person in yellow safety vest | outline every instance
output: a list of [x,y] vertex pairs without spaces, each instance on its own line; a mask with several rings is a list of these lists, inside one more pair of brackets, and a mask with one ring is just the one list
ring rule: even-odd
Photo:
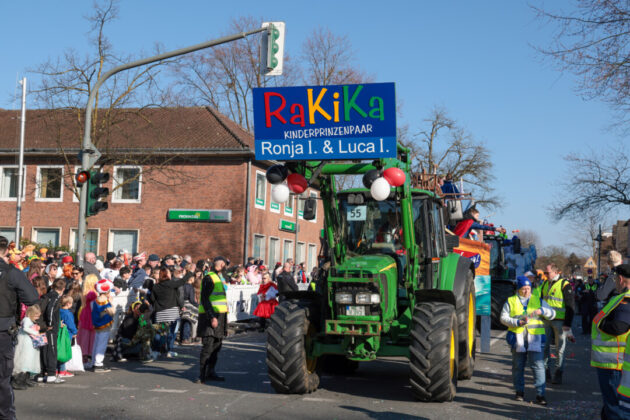
[[584,285],[582,293],[579,299],[579,308],[582,321],[582,334],[591,334],[592,321],[597,313],[596,293],[598,286],[593,277],[589,275],[588,280]]
[[543,405],[547,405],[545,397],[545,378],[542,347],[545,340],[545,332],[543,319],[553,319],[556,313],[547,303],[531,293],[531,281],[525,276],[517,276],[517,294],[508,298],[503,307],[500,319],[503,324],[508,327],[507,341],[512,349],[512,370],[513,384],[516,392],[515,399],[519,401],[524,401],[524,370],[528,357],[532,369],[536,391],[536,403]]
[[605,419],[630,419],[630,408],[620,405],[620,396],[629,395],[625,387],[620,387],[622,372],[622,368],[625,363],[627,340],[630,334],[630,264],[622,264],[616,268],[616,290],[619,294],[612,298],[593,320],[591,339],[592,350],[591,355],[591,366],[596,368],[598,379],[603,401],[603,405],[601,417]]
[[213,268],[207,272],[202,281],[200,296],[197,336],[202,338],[202,348],[200,354],[200,374],[195,383],[204,383],[209,380],[216,381],[225,381],[224,377],[217,375],[215,368],[223,339],[227,334],[227,314],[228,310],[225,281],[222,272],[228,263],[224,257],[216,257],[213,261]]
[[556,350],[556,368],[552,382],[554,384],[562,384],[562,378],[565,360],[565,352],[567,340],[575,341],[571,327],[574,315],[575,302],[573,289],[569,282],[565,279],[561,278],[560,273],[556,265],[552,263],[546,266],[545,274],[548,279],[543,283],[542,290],[542,299],[548,303],[557,313],[553,321],[545,321],[546,335],[547,339],[544,350],[544,360],[546,379],[551,381],[552,377],[552,370],[550,364],[550,349],[552,342]]

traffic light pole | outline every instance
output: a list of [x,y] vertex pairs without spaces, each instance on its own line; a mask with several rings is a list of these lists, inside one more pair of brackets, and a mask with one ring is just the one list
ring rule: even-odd
[[[229,36],[209,41],[188,47],[180,49],[121,65],[110,70],[99,78],[90,93],[86,107],[84,135],[82,145],[82,170],[88,170],[94,165],[101,155],[91,140],[91,124],[93,106],[100,87],[107,79],[121,71],[193,52],[243,38],[256,33],[267,31],[267,28],[263,27],[258,29]],[[79,265],[84,265],[86,232],[87,224],[86,212],[87,206],[87,182],[81,186],[80,193],[79,215],[78,226],[78,242],[76,259]]]

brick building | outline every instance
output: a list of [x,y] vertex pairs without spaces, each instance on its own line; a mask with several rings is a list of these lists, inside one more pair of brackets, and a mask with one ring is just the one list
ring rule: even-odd
[[[222,254],[235,262],[242,262],[246,256],[262,257],[268,265],[294,256],[295,239],[296,201],[300,207],[304,201],[292,199],[285,204],[271,202],[271,187],[265,179],[265,170],[274,162],[254,160],[254,138],[229,119],[210,108],[172,108],[168,109],[118,110],[116,115],[108,115],[110,124],[97,131],[95,142],[102,153],[102,170],[110,173],[108,210],[89,218],[86,250],[101,254],[127,248],[130,252],[143,251],[164,255],[168,253],[190,254],[194,259]],[[74,176],[79,167],[78,154],[82,136],[82,115],[66,111],[35,110],[27,112],[26,124],[24,193],[22,199],[21,237],[37,242],[76,247],[79,202],[75,193]],[[0,234],[13,238],[15,229],[19,140],[19,111],[0,110]],[[320,245],[319,236],[323,221],[321,201],[318,201],[317,216],[313,221],[298,220],[297,260],[306,262],[309,269],[315,264]],[[318,191],[308,190],[303,196],[318,196]],[[196,210],[179,212],[173,209]]]

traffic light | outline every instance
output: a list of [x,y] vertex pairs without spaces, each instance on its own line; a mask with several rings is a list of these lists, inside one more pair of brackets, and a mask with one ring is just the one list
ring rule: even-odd
[[93,216],[100,212],[108,209],[108,203],[105,201],[99,201],[100,198],[106,198],[109,193],[109,189],[101,186],[105,183],[109,181],[110,177],[109,173],[104,172],[90,171],[89,181],[87,184],[87,198],[86,217]]
[[263,32],[262,41],[261,58],[262,60],[261,71],[264,75],[271,76],[282,75],[284,42],[285,26],[284,22],[265,22],[262,26],[267,28],[267,31]]

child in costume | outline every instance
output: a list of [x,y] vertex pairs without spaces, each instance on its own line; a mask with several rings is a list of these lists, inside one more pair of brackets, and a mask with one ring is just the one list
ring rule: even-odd
[[36,323],[41,315],[41,311],[38,305],[34,305],[27,308],[26,315],[22,320],[18,335],[18,340],[14,355],[14,366],[13,370],[14,382],[24,385],[28,385],[31,381],[30,375],[39,373],[41,369],[40,360],[40,353],[38,344],[46,343],[45,334],[41,334],[39,325]]
[[253,315],[263,318],[265,321],[270,318],[278,304],[276,297],[278,296],[278,290],[275,284],[271,280],[271,276],[268,271],[262,275],[262,282],[257,293],[259,301]]
[[109,280],[103,279],[96,283],[96,290],[98,297],[93,301],[91,305],[92,323],[94,327],[95,333],[92,355],[91,369],[93,366],[94,372],[100,373],[109,371],[103,364],[111,328],[113,324],[113,318],[115,311],[111,303],[111,292],[114,286]]
[[[73,304],[73,297],[66,295],[61,298],[61,302],[60,317],[63,323],[67,328],[70,337],[73,342],[76,338],[77,334],[77,329],[72,311],[70,310]],[[65,363],[59,363],[58,366],[59,376],[63,378],[64,377],[72,377],[75,375],[66,370]]]

